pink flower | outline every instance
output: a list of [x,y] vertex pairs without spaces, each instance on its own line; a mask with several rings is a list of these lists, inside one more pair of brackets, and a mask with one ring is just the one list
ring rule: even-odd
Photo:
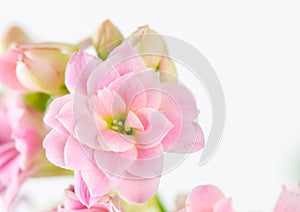
[[9,93],[0,97],[0,127],[1,125],[0,139],[0,194],[6,206],[9,207],[19,190],[25,179],[34,173],[35,169],[32,165],[32,161],[34,158],[42,148],[42,114],[31,109],[25,106],[22,101],[22,96],[16,93]]
[[64,86],[64,74],[67,62],[71,53],[78,48],[68,44],[46,43],[39,43],[41,44],[22,45],[16,46],[16,47],[0,56],[0,82],[7,87],[16,90],[37,92],[41,92],[49,94],[61,94],[66,92]]
[[234,212],[234,210],[230,199],[227,199],[221,191],[216,187],[212,185],[206,185],[202,186],[198,186],[191,191],[186,200],[186,208],[180,211],[183,212]]
[[107,195],[103,197],[96,203],[92,207],[88,208],[81,203],[76,196],[74,192],[74,188],[75,187],[71,186],[69,188],[65,190],[64,200],[63,204],[58,206],[53,212],[120,212],[124,211],[120,208],[120,203],[118,198],[117,196],[113,196]]
[[287,190],[286,187],[283,187],[279,198],[273,211],[274,212],[293,212],[300,211],[300,188],[299,186],[295,188]]
[[193,96],[186,87],[171,83],[161,83],[157,74],[152,70],[146,68],[142,59],[128,43],[123,43],[112,52],[104,62],[83,52],[75,53],[69,62],[65,78],[67,87],[71,94],[55,99],[50,105],[44,119],[45,123],[54,129],[44,139],[44,145],[48,159],[55,164],[75,171],[75,193],[85,206],[92,206],[103,195],[113,188],[127,201],[131,203],[139,203],[144,202],[151,198],[156,192],[163,166],[163,159],[166,152],[182,153],[186,154],[201,149],[204,144],[202,131],[199,126],[194,120],[199,113]]

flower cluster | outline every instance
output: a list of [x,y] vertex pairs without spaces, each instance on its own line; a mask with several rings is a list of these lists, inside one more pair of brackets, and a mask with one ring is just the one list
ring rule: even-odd
[[[147,26],[140,27],[125,39],[121,33],[108,19],[96,31],[94,35],[78,44],[55,43],[51,42],[37,43],[33,42],[22,29],[13,26],[5,35],[1,45],[0,68],[1,93],[0,98],[0,194],[4,203],[9,210],[24,181],[30,177],[39,177],[65,175],[74,175],[74,184],[65,190],[64,202],[57,206],[53,211],[121,211],[165,211],[156,194],[160,179],[170,164],[165,162],[168,154],[188,154],[204,148],[204,135],[197,121],[199,111],[194,96],[188,88],[178,82],[175,65],[168,55],[167,45],[162,37]],[[177,205],[176,211],[207,212],[234,212],[232,202],[215,186],[208,185],[195,187],[184,200],[185,204]],[[284,188],[274,211],[299,211],[299,191],[290,192]]]

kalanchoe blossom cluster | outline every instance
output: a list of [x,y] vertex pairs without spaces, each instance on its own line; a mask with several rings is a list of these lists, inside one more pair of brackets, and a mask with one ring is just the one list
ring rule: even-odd
[[[64,200],[52,211],[59,212],[81,212],[166,211],[156,194],[160,178],[164,171],[164,160],[169,153],[186,154],[200,150],[204,147],[204,138],[202,130],[196,121],[199,111],[191,91],[183,85],[178,84],[176,69],[174,63],[168,56],[168,49],[163,37],[147,26],[139,27],[129,38],[125,39],[119,29],[108,20],[101,24],[94,35],[78,44],[55,43],[51,42],[34,43],[21,28],[13,27],[7,32],[1,44],[0,67],[0,81],[1,85],[0,106],[0,195],[8,210],[25,180],[30,177],[52,176],[74,174],[74,185],[65,190]],[[231,199],[226,197],[217,187],[210,185],[196,186],[175,211],[188,212],[235,212]],[[290,191],[284,187],[273,212],[295,212],[300,211],[299,187]],[[86,47],[94,48],[95,55],[87,54]]]
[[[92,206],[101,196],[112,189],[116,189],[125,200],[132,203],[141,203],[150,199],[156,193],[163,164],[163,156],[164,152],[189,153],[201,149],[204,145],[202,132],[198,124],[193,121],[197,116],[198,112],[194,98],[187,88],[173,83],[161,83],[157,74],[151,69],[146,68],[143,61],[133,48],[125,42],[110,53],[105,62],[82,52],[75,53],[70,60],[66,72],[66,85],[71,94],[58,98],[49,105],[44,122],[53,129],[45,138],[44,145],[48,159],[55,164],[62,167],[74,170],[76,179],[75,192],[83,203],[88,206]],[[88,188],[83,192],[82,187]]]

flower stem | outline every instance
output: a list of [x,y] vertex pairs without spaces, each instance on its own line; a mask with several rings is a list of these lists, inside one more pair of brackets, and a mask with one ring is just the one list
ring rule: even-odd
[[160,212],[166,212],[166,210],[161,201],[157,193],[155,196],[155,199],[157,203],[157,205],[160,210]]

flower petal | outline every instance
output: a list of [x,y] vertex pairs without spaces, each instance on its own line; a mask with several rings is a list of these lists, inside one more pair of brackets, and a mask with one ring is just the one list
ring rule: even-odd
[[125,178],[120,181],[116,186],[116,188],[120,196],[127,202],[131,204],[138,203],[143,203],[147,201],[152,198],[155,194],[157,190],[159,182],[159,178],[141,179],[130,179],[130,175],[129,174],[125,180]]
[[86,145],[91,148],[96,149],[100,149],[105,148],[101,145],[100,141],[102,141],[98,139],[99,133],[99,129],[98,129],[96,121],[93,116],[88,116],[78,121],[75,127],[75,131],[76,135],[77,138],[80,143]]
[[212,185],[204,185],[202,186],[198,186],[192,190],[190,194],[188,196],[186,202],[186,208],[187,212],[193,212],[197,211],[206,212],[210,212],[214,211],[214,208],[217,203],[225,198],[224,194],[216,187]]
[[94,158],[96,163],[99,168],[100,169],[104,171],[108,174],[118,176],[124,176],[124,171],[132,164],[133,164],[137,157],[137,150],[136,148],[132,148],[132,149],[126,152],[121,152],[123,153],[105,151],[97,150],[94,153]]
[[138,149],[138,154],[137,158],[133,164],[126,170],[137,177],[146,178],[150,178],[159,177],[161,174],[163,166],[163,160],[164,154],[163,156],[164,151],[162,146],[160,145],[155,146],[157,147],[146,149]]
[[65,75],[65,82],[66,86],[70,92],[70,93],[81,92],[86,94],[86,89],[88,77],[91,72],[102,63],[101,59],[95,57],[86,53],[83,51],[78,51],[73,54],[70,59],[67,65]]
[[112,130],[101,130],[101,137],[110,150],[110,151],[119,152],[124,152],[128,151],[134,147],[135,143],[134,139],[130,136],[124,135],[119,133]]
[[26,90],[22,84],[21,84],[17,78],[16,73],[16,67],[17,61],[19,57],[19,53],[18,53],[14,51],[10,51],[5,53],[0,56],[0,82],[7,87],[15,90],[19,90],[24,91]]
[[64,96],[57,98],[50,103],[52,104],[49,105],[44,117],[44,122],[49,126],[63,134],[68,135],[69,133],[64,126],[57,118],[57,116],[64,105],[68,103],[68,102],[72,100],[72,95],[64,95]]
[[235,211],[232,205],[231,199],[224,199],[220,201],[219,201],[214,208],[214,212],[235,212]]
[[190,90],[185,87],[184,86],[173,83],[162,83],[162,88],[165,92],[165,93],[169,95],[169,99],[164,95],[162,99],[161,109],[164,110],[170,111],[170,106],[175,104],[170,104],[170,101],[175,101],[181,112],[186,119],[193,120],[198,116],[199,111],[197,107],[195,99],[190,91]]
[[137,146],[140,148],[151,148],[159,144],[164,137],[170,130],[173,127],[171,123],[163,114],[156,110],[151,108],[144,108],[140,110],[136,112],[136,113],[138,117],[141,121],[143,125],[145,130],[144,132],[140,131],[136,131],[136,136]]
[[72,136],[70,136],[67,141],[65,145],[64,152],[65,163],[67,168],[74,170],[78,170],[87,169],[93,166],[90,160],[92,159],[87,156],[87,154],[80,143]]
[[68,136],[62,134],[54,129],[47,134],[43,142],[43,146],[46,151],[46,155],[49,161],[58,166],[65,168],[67,168],[65,162],[64,150],[66,145],[67,139],[68,141]]
[[273,211],[274,212],[293,212],[300,211],[300,192],[294,192],[286,189],[286,187],[283,187],[279,198]]

